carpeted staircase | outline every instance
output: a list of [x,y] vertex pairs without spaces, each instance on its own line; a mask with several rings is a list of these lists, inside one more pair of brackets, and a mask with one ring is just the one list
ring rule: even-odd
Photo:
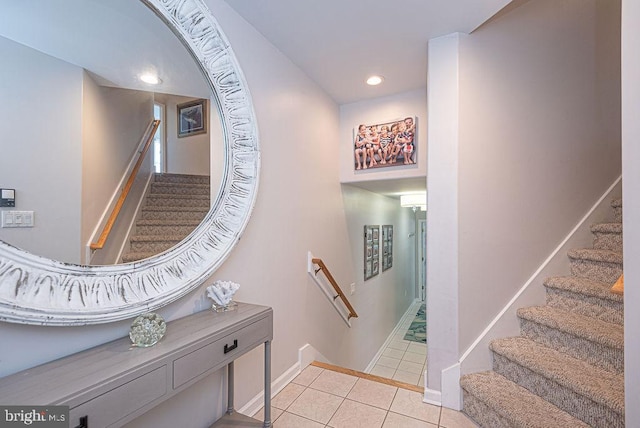
[[191,233],[201,222],[209,210],[210,204],[210,193],[209,176],[188,175],[180,174],[155,174],[150,190],[145,200],[135,227],[135,234],[131,237],[129,251],[123,255],[123,263],[130,262],[147,258],[162,252],[174,246]]
[[594,235],[593,248],[569,250],[571,276],[548,278],[544,283],[547,295],[545,306],[522,308],[517,311],[521,328],[521,336],[495,340],[489,345],[493,356],[493,371],[465,375],[461,379],[464,400],[463,411],[483,427],[538,427],[542,428],[563,427],[624,427],[623,297],[610,292],[611,287],[622,273],[622,227],[621,200],[614,200],[611,205],[614,213],[614,222],[592,225],[591,230]]

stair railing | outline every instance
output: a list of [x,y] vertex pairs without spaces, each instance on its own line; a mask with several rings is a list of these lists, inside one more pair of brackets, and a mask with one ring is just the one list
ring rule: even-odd
[[131,172],[118,200],[115,205],[105,225],[101,234],[96,242],[90,244],[91,250],[98,250],[103,248],[115,223],[125,201],[134,182],[135,178],[139,171],[143,161],[151,145],[154,136],[160,124],[160,120],[152,120],[143,135],[143,139],[147,138],[143,147],[139,154],[137,161]]
[[[319,258],[314,258],[310,251],[308,254],[308,272],[326,296],[332,303],[337,312],[338,312],[348,326],[351,328],[350,319],[358,317],[357,313],[323,261]],[[332,287],[334,295],[317,276],[321,270]],[[336,301],[339,297],[343,305],[344,306],[339,306]],[[317,270],[314,266],[318,266]]]

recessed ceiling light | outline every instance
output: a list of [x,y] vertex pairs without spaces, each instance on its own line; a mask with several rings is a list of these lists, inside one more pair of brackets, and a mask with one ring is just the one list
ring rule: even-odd
[[370,77],[369,77],[366,82],[367,84],[372,86],[379,85],[384,80],[382,76],[374,75]]
[[147,73],[145,74],[140,75],[140,80],[141,80],[146,83],[153,85],[157,85],[157,84],[161,83],[161,81],[156,74]]

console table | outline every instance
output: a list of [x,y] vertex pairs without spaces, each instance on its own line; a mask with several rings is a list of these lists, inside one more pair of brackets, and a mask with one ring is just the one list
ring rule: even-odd
[[[240,427],[270,427],[270,386],[271,382],[270,363],[270,345],[273,335],[273,313],[270,307],[239,303],[236,310],[220,313],[207,310],[167,323],[167,333],[157,345],[147,348],[133,347],[128,337],[104,344],[0,379],[0,405],[65,405],[70,407],[70,427],[85,426],[93,428],[122,426],[205,377],[226,365],[228,374],[228,412],[211,426],[218,428],[227,426]],[[265,392],[264,423],[236,413],[233,408],[233,360],[262,344],[265,352],[264,383]]]

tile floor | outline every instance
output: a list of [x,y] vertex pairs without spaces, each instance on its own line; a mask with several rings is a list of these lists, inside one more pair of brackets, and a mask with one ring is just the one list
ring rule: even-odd
[[417,302],[412,305],[398,325],[391,337],[387,345],[369,373],[375,375],[384,377],[419,386],[424,386],[424,373],[426,369],[427,344],[405,340],[404,337],[413,320],[422,302]]
[[[477,427],[466,416],[459,412],[424,403],[422,399],[422,394],[354,376],[333,371],[314,366],[308,366],[290,383],[272,399],[272,419],[274,428],[320,428],[324,427],[341,428],[467,428]],[[258,419],[264,418],[261,409],[254,417]]]

